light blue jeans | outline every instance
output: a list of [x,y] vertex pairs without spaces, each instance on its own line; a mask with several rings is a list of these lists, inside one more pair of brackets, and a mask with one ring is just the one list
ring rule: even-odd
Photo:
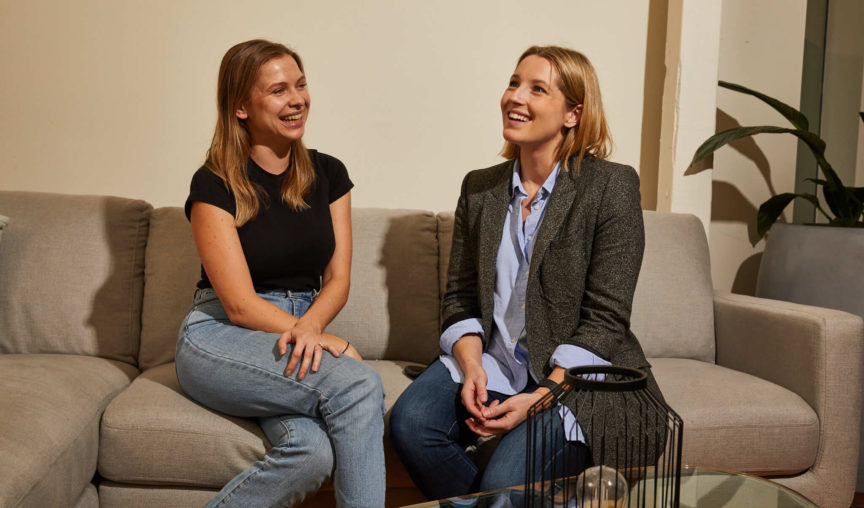
[[[384,507],[385,471],[383,450],[384,402],[380,376],[368,365],[347,356],[336,358],[325,351],[318,371],[298,380],[296,376],[299,367],[288,377],[284,373],[291,351],[290,343],[287,355],[280,355],[275,345],[280,335],[245,329],[231,323],[214,290],[202,289],[196,292],[193,304],[180,330],[176,355],[176,370],[181,387],[191,398],[208,407],[233,416],[256,418],[273,446],[267,455],[231,480],[206,506],[290,506],[300,502],[307,494],[316,491],[332,472],[338,507]],[[316,296],[316,292],[265,291],[258,295],[298,318],[304,314]]]

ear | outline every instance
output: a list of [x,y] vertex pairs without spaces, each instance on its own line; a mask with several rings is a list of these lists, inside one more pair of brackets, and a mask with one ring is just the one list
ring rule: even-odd
[[246,110],[245,105],[243,105],[235,111],[235,114],[238,119],[243,120],[247,119],[248,118],[248,114]]
[[579,104],[572,109],[567,112],[565,119],[564,127],[571,128],[575,126],[580,122],[583,105]]

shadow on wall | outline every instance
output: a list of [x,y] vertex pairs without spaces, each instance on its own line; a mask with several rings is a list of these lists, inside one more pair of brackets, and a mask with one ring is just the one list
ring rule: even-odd
[[[711,221],[741,223],[747,226],[748,241],[754,248],[760,240],[757,231],[757,205],[749,201],[737,186],[725,181],[712,180],[712,200]],[[772,183],[770,164],[762,149],[757,145],[752,137],[746,137],[727,144],[753,163],[762,177],[771,196],[778,194]],[[752,255],[743,261],[739,266],[731,289],[734,294],[754,295],[762,255],[761,252]],[[718,108],[716,112],[716,133],[742,126],[735,118]],[[714,167],[712,155],[686,169],[685,175],[693,175]]]

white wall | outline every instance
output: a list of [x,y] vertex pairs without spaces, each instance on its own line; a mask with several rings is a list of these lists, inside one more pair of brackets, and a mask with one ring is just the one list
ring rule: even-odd
[[270,38],[293,46],[305,60],[312,98],[312,110],[306,143],[343,159],[357,186],[353,195],[355,206],[405,207],[441,210],[453,209],[463,173],[497,162],[501,144],[498,100],[520,52],[531,44],[561,44],[583,50],[597,67],[616,146],[615,160],[637,166],[640,152],[648,0],[549,0],[539,3],[512,0],[436,1],[373,0],[368,2],[183,0],[123,1],[0,0],[0,189],[120,195],[145,199],[158,206],[183,204],[192,172],[199,167],[211,136],[215,115],[215,82],[220,58],[230,45],[254,37]]
[[[756,210],[761,203],[775,194],[794,191],[796,156],[796,138],[790,135],[763,134],[721,149],[714,154],[713,169],[712,218],[709,237],[714,288],[749,294],[753,292],[764,240],[756,242]],[[806,6],[806,0],[723,0],[719,66],[719,79],[737,83],[767,94],[797,108],[800,100]],[[718,89],[717,131],[740,125],[770,125],[789,126],[785,119],[758,99],[724,89]],[[791,206],[785,216],[791,220]]]

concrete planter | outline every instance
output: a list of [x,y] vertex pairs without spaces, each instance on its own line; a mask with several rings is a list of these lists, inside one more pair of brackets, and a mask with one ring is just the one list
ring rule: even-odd
[[[771,227],[760,267],[755,296],[843,310],[864,317],[864,228],[843,228],[820,226],[794,225],[778,223]],[[864,415],[862,415],[862,439],[859,451],[859,468],[856,492],[864,492]]]

